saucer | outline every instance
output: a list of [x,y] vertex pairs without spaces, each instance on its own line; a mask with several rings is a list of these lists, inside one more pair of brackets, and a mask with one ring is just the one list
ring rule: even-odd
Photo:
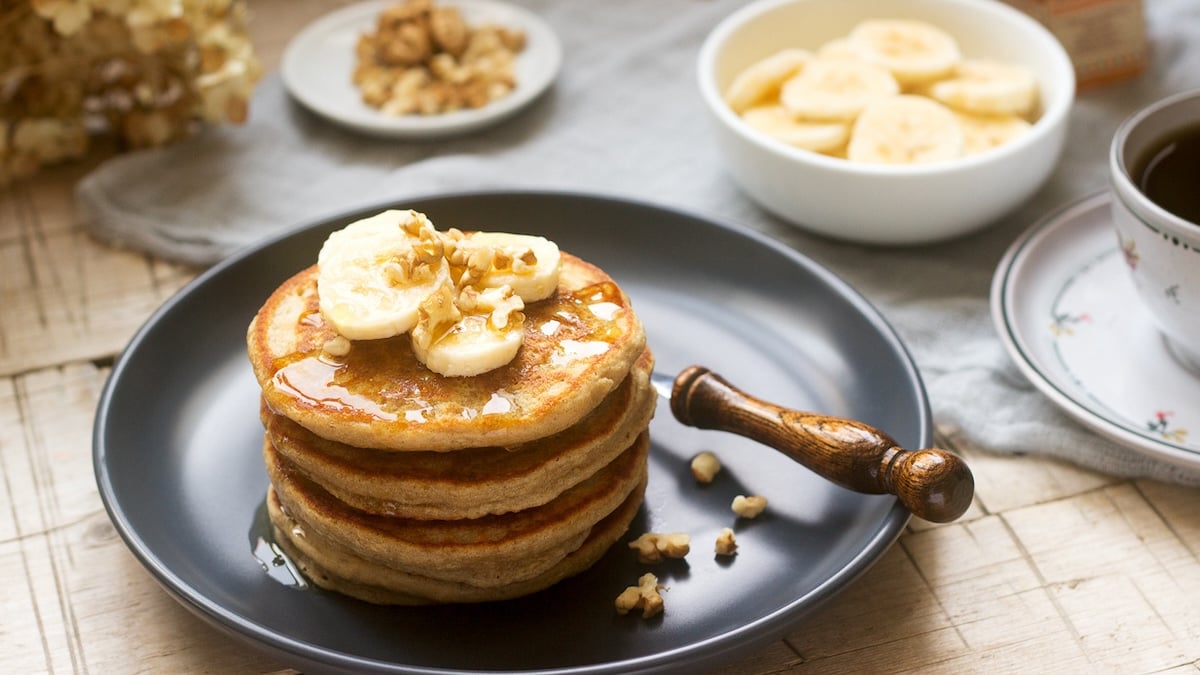
[[523,30],[526,37],[525,47],[517,56],[515,66],[516,87],[509,94],[482,107],[434,115],[389,115],[362,102],[359,90],[351,80],[355,62],[355,46],[360,34],[373,30],[378,16],[383,9],[396,4],[398,0],[374,0],[351,5],[325,15],[306,27],[289,42],[282,57],[281,72],[283,81],[290,94],[308,109],[338,124],[370,135],[413,140],[442,138],[477,130],[510,117],[528,105],[550,86],[560,70],[563,57],[561,42],[551,28],[540,17],[521,7],[491,0],[454,0],[445,4],[458,8],[469,26],[492,24]]
[[1200,377],[1187,370],[1175,359],[1136,293],[1117,240],[1109,210],[1110,194],[1105,192],[1076,201],[1034,225],[1012,245],[998,266],[992,285],[990,309],[1001,340],[1019,368],[1039,390],[1072,417],[1102,435],[1143,454],[1184,466],[1200,466]]

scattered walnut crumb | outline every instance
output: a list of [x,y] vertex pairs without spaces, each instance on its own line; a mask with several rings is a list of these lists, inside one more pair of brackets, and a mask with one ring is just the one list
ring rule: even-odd
[[650,618],[664,611],[664,603],[660,591],[665,587],[658,583],[658,579],[653,573],[647,573],[638,578],[638,586],[629,586],[615,599],[615,607],[618,614],[625,615],[633,610],[641,608],[643,618]]
[[690,550],[690,535],[685,533],[674,533],[670,534],[658,533],[645,533],[633,541],[629,542],[628,546],[637,552],[638,561],[642,563],[659,563],[665,558],[684,558]]
[[351,81],[359,87],[363,102],[390,115],[435,115],[465,108],[479,108],[510,93],[516,85],[515,66],[516,55],[525,48],[525,36],[522,31],[493,25],[468,26],[457,8],[435,7],[430,0],[406,0],[383,10],[378,17],[375,31],[361,35],[356,46],[356,64]]
[[718,555],[727,556],[731,556],[735,554],[738,547],[733,530],[727,527],[721,530],[715,541],[714,551]]
[[767,498],[760,496],[752,496],[748,497],[741,495],[737,495],[732,502],[732,511],[739,517],[752,519],[758,516],[767,507]]
[[690,466],[692,474],[696,481],[706,484],[711,483],[715,476],[721,469],[721,465],[719,460],[713,452],[709,451],[704,451],[695,456],[692,460]]

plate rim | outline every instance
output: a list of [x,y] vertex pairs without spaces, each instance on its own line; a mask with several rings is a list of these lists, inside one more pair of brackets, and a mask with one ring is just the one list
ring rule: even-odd
[[1181,467],[1194,468],[1200,464],[1200,450],[1191,450],[1136,432],[1124,425],[1109,419],[1075,396],[1044,368],[1031,350],[1027,348],[1009,308],[1020,267],[1047,235],[1072,223],[1071,214],[1105,207],[1112,199],[1111,191],[1104,189],[1087,194],[1058,207],[1038,220],[1018,237],[1001,258],[993,278],[990,303],[993,323],[1001,341],[1013,362],[1032,384],[1061,410],[1080,423],[1103,437],[1146,456],[1164,460]]
[[[446,675],[473,672],[465,669],[416,666],[375,660],[298,640],[229,609],[202,593],[170,568],[136,532],[112,488],[104,438],[109,422],[106,414],[123,373],[158,323],[201,287],[251,256],[331,223],[404,203],[493,197],[586,200],[678,215],[769,247],[816,276],[850,303],[896,350],[919,408],[918,433],[922,447],[933,444],[933,421],[927,389],[909,349],[887,318],[856,288],[822,264],[765,233],[726,220],[671,205],[619,195],[571,190],[537,189],[440,191],[369,204],[315,217],[242,248],[197,275],[168,298],[141,325],[114,362],[98,400],[92,438],[92,457],[96,483],[107,515],[131,553],[171,597],[219,631],[254,648],[294,664],[297,660],[315,669],[351,668],[358,672],[403,673],[430,675]],[[860,550],[812,590],[781,607],[735,629],[669,650],[618,661],[542,669],[535,672],[564,674],[649,672],[691,666],[768,642],[815,611],[872,568],[903,533],[912,515],[895,499]]]
[[538,99],[554,82],[563,65],[563,46],[557,34],[548,23],[525,7],[498,0],[453,0],[452,5],[502,11],[519,17],[528,37],[534,32],[546,59],[543,76],[529,82],[521,83],[507,96],[481,108],[431,116],[390,116],[382,113],[369,117],[348,116],[338,107],[310,94],[305,84],[306,78],[298,72],[301,47],[307,42],[327,34],[342,22],[376,14],[382,9],[395,4],[395,0],[368,0],[348,5],[324,14],[310,22],[288,41],[281,56],[279,71],[285,90],[306,109],[339,126],[376,137],[413,140],[442,138],[471,132],[507,119]]

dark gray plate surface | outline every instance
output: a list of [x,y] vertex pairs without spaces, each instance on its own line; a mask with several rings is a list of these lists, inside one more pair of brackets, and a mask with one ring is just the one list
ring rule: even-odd
[[[245,327],[263,300],[282,280],[312,262],[327,233],[377,208],[303,229],[230,258],[202,275],[159,310],[138,333],[114,367],[101,399],[94,434],[94,458],[99,489],[110,516],[134,554],[171,594],[210,623],[300,669],[419,673],[483,670],[539,670],[581,673],[698,669],[719,664],[780,635],[866,570],[892,544],[909,516],[891,497],[857,495],[828,483],[770,449],[728,434],[687,429],[674,421],[664,401],[652,426],[651,478],[645,504],[631,531],[691,532],[694,546],[687,559],[653,569],[668,587],[665,616],[647,621],[613,612],[614,597],[647,569],[620,543],[591,570],[544,592],[515,601],[482,605],[411,608],[376,607],[324,592],[291,588],[270,579],[251,552],[252,524],[265,490],[256,386],[245,356]],[[872,307],[832,274],[788,248],[744,230],[645,204],[565,193],[452,194],[402,204],[426,212],[440,228],[487,229],[542,234],[607,270],[628,292],[646,326],[661,372],[673,373],[693,363],[706,365],[749,392],[784,405],[859,419],[887,431],[906,448],[929,447],[933,438],[929,410],[920,378],[901,343]],[[703,448],[717,452],[727,468],[712,485],[699,487],[689,475],[688,461]],[[736,494],[762,494],[770,500],[769,512],[757,520],[737,523],[728,505]],[[741,548],[733,561],[720,562],[711,554],[712,540],[724,526],[735,526]]]

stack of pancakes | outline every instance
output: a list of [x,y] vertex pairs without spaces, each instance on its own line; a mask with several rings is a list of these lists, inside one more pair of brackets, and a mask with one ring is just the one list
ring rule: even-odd
[[472,377],[444,377],[429,370],[413,355],[408,336],[353,342],[347,354],[333,357],[325,347],[336,335],[319,313],[315,266],[296,274],[273,293],[248,327],[248,351],[262,394],[262,417],[266,430],[263,452],[270,483],[267,502],[276,541],[314,584],[375,603],[412,604],[500,600],[531,593],[590,567],[627,529],[643,500],[649,445],[647,429],[656,401],[649,379],[653,364],[641,325],[622,290],[600,269],[564,252],[557,293],[547,299],[525,305],[525,342],[509,365]]

